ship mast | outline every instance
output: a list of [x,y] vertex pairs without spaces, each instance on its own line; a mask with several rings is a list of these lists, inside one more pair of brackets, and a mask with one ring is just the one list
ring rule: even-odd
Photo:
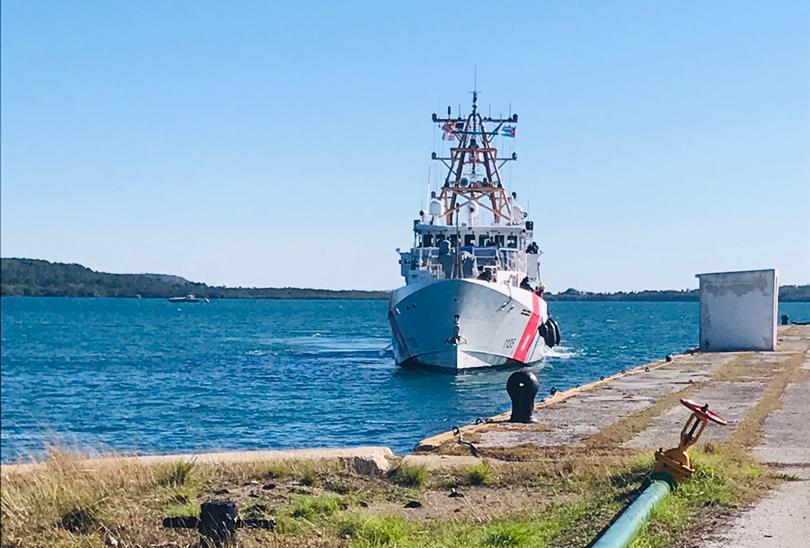
[[448,106],[448,118],[440,118],[434,113],[432,117],[433,122],[442,124],[445,134],[458,141],[458,146],[451,147],[449,157],[440,157],[434,152],[431,159],[443,162],[448,171],[439,197],[444,207],[445,222],[449,226],[457,224],[460,210],[469,204],[474,203],[492,213],[496,226],[502,219],[508,222],[512,219],[512,206],[501,181],[500,170],[506,162],[516,160],[517,156],[514,152],[511,157],[499,158],[492,142],[494,136],[498,135],[504,124],[517,124],[518,118],[516,113],[507,118],[482,117],[478,110],[478,90],[472,90],[472,110],[467,119],[450,117],[451,112]]

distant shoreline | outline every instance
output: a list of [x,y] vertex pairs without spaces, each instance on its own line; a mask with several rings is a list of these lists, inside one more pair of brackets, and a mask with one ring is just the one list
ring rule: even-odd
[[[669,303],[698,302],[698,297],[690,298],[616,297],[611,294],[595,294],[590,298],[570,298],[546,293],[545,300],[549,302],[592,302],[596,303],[641,302],[650,302]],[[376,298],[372,297],[361,298],[351,297],[254,297],[250,296],[238,297],[210,297],[209,300],[220,301],[247,301],[251,300],[262,301],[387,301],[389,296]],[[83,296],[69,295],[18,295],[2,293],[1,298],[22,298],[73,299],[111,299],[154,300],[167,301],[167,297],[106,296],[88,295]],[[779,303],[810,303],[810,298],[800,299],[786,299],[780,298]]]
[[[0,263],[0,295],[26,297],[87,297],[110,298],[152,298],[163,299],[190,294],[211,299],[300,300],[387,300],[392,292],[384,290],[339,290],[283,287],[279,288],[251,288],[215,286],[190,281],[178,276],[162,274],[114,274],[94,271],[82,265],[52,262],[37,259],[1,258]],[[571,288],[559,293],[546,293],[546,299],[550,301],[631,302],[697,302],[699,290],[647,290],[628,292],[585,292]],[[810,284],[795,286],[781,286],[780,291],[780,302],[810,302]]]

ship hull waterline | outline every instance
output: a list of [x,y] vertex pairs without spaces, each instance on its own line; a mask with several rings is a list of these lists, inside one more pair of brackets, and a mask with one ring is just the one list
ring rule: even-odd
[[405,367],[424,367],[455,371],[489,367],[532,365],[542,360],[545,344],[537,329],[548,319],[546,302],[531,291],[502,284],[473,279],[448,279],[409,284],[394,291],[389,302],[388,314],[392,333],[392,348],[396,362]]

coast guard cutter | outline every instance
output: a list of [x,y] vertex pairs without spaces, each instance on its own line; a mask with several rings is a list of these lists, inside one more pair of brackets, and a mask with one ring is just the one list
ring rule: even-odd
[[484,117],[478,112],[477,94],[474,90],[471,113],[466,117],[446,118],[433,114],[433,122],[442,125],[445,140],[454,141],[447,158],[432,154],[432,159],[441,162],[448,170],[440,192],[432,192],[427,212],[421,211],[413,226],[414,240],[411,250],[399,251],[401,272],[406,284],[392,293],[388,313],[393,339],[392,348],[397,363],[404,366],[423,366],[455,370],[494,366],[532,364],[542,358],[544,349],[560,342],[559,326],[549,316],[538,271],[539,248],[533,237],[533,223],[504,186],[499,172],[506,162],[516,160],[518,156],[499,157],[493,141],[496,136],[514,137],[518,117],[515,113],[507,118]]

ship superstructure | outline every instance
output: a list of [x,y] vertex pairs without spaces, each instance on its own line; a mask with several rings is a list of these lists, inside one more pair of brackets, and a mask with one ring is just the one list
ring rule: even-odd
[[447,157],[433,153],[431,158],[445,165],[447,173],[439,192],[432,191],[427,211],[421,211],[413,224],[414,244],[408,251],[399,251],[401,272],[406,284],[392,293],[388,313],[392,331],[394,357],[401,366],[418,365],[458,370],[479,367],[533,363],[541,359],[544,347],[559,344],[559,327],[549,316],[539,280],[538,259],[540,251],[533,235],[534,227],[525,210],[516,203],[516,195],[508,193],[501,178],[501,170],[506,163],[517,159],[517,154],[499,158],[493,139],[498,135],[515,136],[518,114],[503,118],[483,117],[477,108],[478,92],[474,90],[471,113],[467,116],[447,117],[432,116],[433,122],[441,125],[444,139],[454,141]]

